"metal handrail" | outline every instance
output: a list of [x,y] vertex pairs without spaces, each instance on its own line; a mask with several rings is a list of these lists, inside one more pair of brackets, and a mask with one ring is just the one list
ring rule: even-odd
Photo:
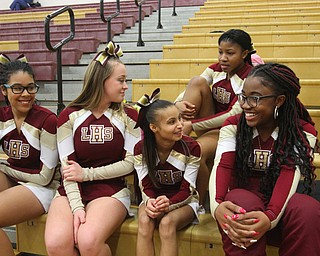
[[142,39],[142,7],[143,3],[147,0],[135,0],[135,3],[136,5],[139,9],[139,30],[137,46],[145,46],[145,44]]
[[[49,50],[54,52],[55,50],[57,53],[57,72],[58,94],[57,114],[59,115],[61,111],[66,107],[63,103],[62,77],[62,69],[61,52],[62,46],[63,46],[73,39],[75,35],[75,24],[74,13],[72,9],[68,6],[66,6],[48,15],[45,19],[45,41],[46,45]],[[61,40],[60,42],[53,46],[51,45],[50,34],[50,21],[54,18],[63,13],[65,12],[68,11],[70,20],[70,32],[69,36]]]
[[100,0],[100,16],[102,21],[106,23],[107,23],[108,35],[107,42],[111,41],[112,38],[111,33],[111,20],[116,17],[120,14],[120,0],[116,0],[117,6],[117,11],[113,14],[112,14],[107,17],[105,17],[104,10],[104,0]]
[[176,9],[176,0],[174,0],[173,3],[173,11],[172,16],[177,16]]
[[158,0],[158,22],[157,29],[162,29],[163,27],[161,23],[161,0]]

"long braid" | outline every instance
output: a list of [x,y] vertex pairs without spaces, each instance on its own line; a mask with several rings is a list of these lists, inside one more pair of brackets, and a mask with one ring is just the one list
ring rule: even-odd
[[[291,69],[283,65],[274,63],[268,63],[270,64],[260,65],[254,68],[248,77],[259,77],[262,83],[266,86],[270,86],[276,95],[286,95],[286,100],[279,110],[278,120],[279,134],[274,146],[274,153],[269,168],[261,180],[261,192],[269,199],[271,196],[273,188],[280,173],[280,169],[281,165],[295,166],[299,166],[301,174],[304,178],[304,187],[307,194],[311,194],[313,182],[315,179],[313,160],[312,154],[313,150],[310,145],[300,123],[300,118],[313,125],[314,124],[307,110],[297,97],[300,92],[300,85],[299,80]],[[238,134],[244,133],[243,138],[237,137],[237,145],[239,145],[237,152],[237,157],[242,166],[239,166],[240,173],[238,177],[240,180],[240,184],[244,184],[249,176],[249,172],[244,162],[249,159],[252,152],[252,146],[245,145],[244,140],[252,141],[252,131],[246,125],[244,118],[244,114],[242,114],[241,122],[239,124]]]

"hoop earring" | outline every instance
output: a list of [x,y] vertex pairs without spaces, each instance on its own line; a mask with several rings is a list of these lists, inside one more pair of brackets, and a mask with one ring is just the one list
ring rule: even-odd
[[274,119],[276,120],[279,114],[279,109],[277,105],[274,110]]

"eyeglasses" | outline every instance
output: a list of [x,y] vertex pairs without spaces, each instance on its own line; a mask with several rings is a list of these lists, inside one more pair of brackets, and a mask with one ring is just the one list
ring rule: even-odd
[[242,94],[237,94],[238,98],[238,101],[241,106],[242,106],[246,101],[248,105],[253,108],[257,106],[260,100],[260,99],[267,98],[275,97],[278,95],[271,95],[255,96],[245,96]]
[[25,87],[21,85],[17,84],[10,85],[6,84],[2,85],[6,88],[10,88],[14,94],[22,94],[26,89],[29,94],[35,94],[37,93],[39,89],[39,85],[32,83]]

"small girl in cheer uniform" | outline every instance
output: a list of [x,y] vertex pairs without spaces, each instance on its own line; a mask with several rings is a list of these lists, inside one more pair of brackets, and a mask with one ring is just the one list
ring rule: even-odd
[[139,216],[137,247],[137,256],[145,255],[150,256],[155,255],[153,240],[154,229],[159,225],[159,232],[161,243],[160,255],[165,256],[178,255],[178,248],[176,232],[191,223],[197,216],[197,211],[199,206],[197,193],[195,186],[200,159],[200,148],[197,142],[191,138],[182,135],[183,122],[178,110],[173,103],[163,100],[158,99],[160,90],[158,88],[149,99],[148,95],[140,101],[139,106],[141,107],[137,124],[144,131],[144,138],[135,146],[134,155],[135,163],[134,165],[137,172],[143,200],[139,208],[138,216]]

